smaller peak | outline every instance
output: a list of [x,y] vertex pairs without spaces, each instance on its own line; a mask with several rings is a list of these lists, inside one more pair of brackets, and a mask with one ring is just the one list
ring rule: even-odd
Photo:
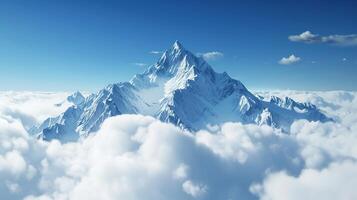
[[69,97],[82,97],[84,96],[80,93],[82,92],[76,91],[72,93]]
[[75,92],[69,96],[67,98],[68,101],[76,105],[78,105],[82,103],[83,101],[84,103],[85,97],[78,91]]
[[183,49],[183,47],[181,43],[177,40],[176,40],[173,45],[173,49],[177,50],[182,49]]

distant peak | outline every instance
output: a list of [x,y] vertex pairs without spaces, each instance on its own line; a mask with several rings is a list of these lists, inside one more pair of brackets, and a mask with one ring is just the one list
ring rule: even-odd
[[70,97],[83,97],[83,95],[78,91],[76,91],[69,96]]
[[183,47],[181,43],[177,40],[176,40],[173,45],[173,49],[178,50],[183,49]]
[[83,101],[84,103],[85,97],[78,91],[75,92],[69,96],[67,98],[68,101],[75,104],[76,105],[78,105],[82,103]]

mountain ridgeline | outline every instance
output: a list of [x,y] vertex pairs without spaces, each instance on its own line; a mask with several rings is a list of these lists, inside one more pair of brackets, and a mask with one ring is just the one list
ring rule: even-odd
[[98,130],[105,119],[109,117],[124,114],[139,114],[152,116],[162,121],[174,124],[184,129],[194,131],[205,128],[209,125],[215,125],[227,122],[240,122],[245,124],[252,123],[260,125],[265,124],[288,132],[290,127],[294,120],[302,119],[325,122],[330,120],[315,105],[308,103],[299,103],[287,97],[283,99],[276,97],[272,97],[267,101],[252,94],[240,81],[233,79],[226,73],[217,73],[204,59],[193,54],[176,41],[171,48],[165,51],[157,63],[149,67],[145,72],[136,75],[128,82],[118,83],[109,85],[95,94],[92,94],[85,98],[80,93],[76,93],[67,99],[75,103],[63,113],[56,117],[48,119],[36,129],[36,136],[45,140],[59,139],[64,142],[78,140]]

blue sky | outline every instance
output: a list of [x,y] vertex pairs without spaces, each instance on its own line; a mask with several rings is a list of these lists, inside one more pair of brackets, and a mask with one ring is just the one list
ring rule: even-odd
[[[250,89],[342,90],[357,90],[357,52],[356,35],[357,1],[273,1],[267,4],[260,1],[117,1],[72,1],[68,0],[50,1],[2,0],[0,4],[0,90],[22,90],[67,91],[79,90],[94,91],[114,82],[127,81],[136,73],[144,71],[146,67],[135,65],[135,63],[152,64],[159,58],[159,54],[150,54],[151,51],[162,51],[170,47],[175,40],[179,40],[187,49],[195,53],[203,53],[216,51],[224,54],[219,58],[208,61],[218,72],[226,71],[233,77],[242,81]],[[310,30],[314,41],[303,40],[293,41],[287,38],[292,35],[298,35]],[[334,37],[334,35],[353,35],[348,39],[349,45],[344,45],[328,40],[329,36]],[[289,65],[278,63],[283,57],[288,58],[291,54],[301,59]]]

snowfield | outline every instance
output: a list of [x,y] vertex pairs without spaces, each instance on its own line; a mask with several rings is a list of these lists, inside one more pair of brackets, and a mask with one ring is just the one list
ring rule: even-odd
[[0,92],[0,199],[59,199],[106,199],[154,199],[248,199],[276,200],[357,199],[357,192],[354,187],[357,183],[357,93],[341,91],[321,92],[291,91],[257,91],[253,94],[266,98],[277,96],[283,99],[288,96],[299,101],[312,103],[334,120],[326,123],[298,120],[292,123],[288,133],[267,125],[247,124],[236,122],[227,122],[220,125],[210,125],[203,129],[192,131],[185,130],[150,116],[134,114],[125,114],[107,118],[95,132],[84,139],[74,142],[61,143],[57,140],[46,141],[34,139],[27,131],[34,125],[38,125],[48,116],[56,117],[81,99],[78,94],[72,102],[66,101],[67,93],[15,92]]
[[239,81],[230,77],[227,73],[217,73],[202,57],[198,57],[183,47],[177,40],[161,57],[155,64],[150,66],[142,74],[137,74],[128,82],[111,84],[96,93],[91,94],[86,99],[78,91],[67,98],[68,101],[74,104],[58,116],[48,118],[40,125],[31,129],[31,133],[37,137],[47,141],[57,139],[63,142],[76,141],[87,137],[92,133],[98,131],[101,125],[107,118],[124,114],[130,114],[149,115],[163,122],[169,122],[185,130],[194,131],[204,129],[208,126],[222,125],[227,122],[239,122],[245,124],[251,124],[266,125],[280,129],[285,132],[289,132],[290,126],[295,120],[301,119],[324,122],[333,120],[311,103],[300,103],[288,97],[280,98],[276,96],[272,96],[263,99],[253,94]]

